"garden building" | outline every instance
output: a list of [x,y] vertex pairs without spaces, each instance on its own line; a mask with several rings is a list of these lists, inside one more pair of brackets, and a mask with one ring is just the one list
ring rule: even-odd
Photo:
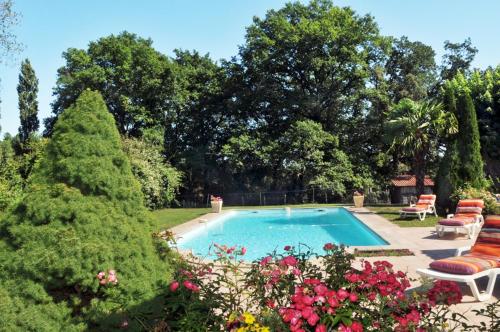
[[[414,200],[416,200],[417,193],[416,182],[416,177],[413,175],[399,175],[394,178],[391,181],[390,196],[391,194],[391,203],[396,204],[407,204],[411,202],[413,197]],[[424,185],[425,186],[424,193],[427,194],[432,194],[433,192],[434,182],[429,176],[425,176]]]

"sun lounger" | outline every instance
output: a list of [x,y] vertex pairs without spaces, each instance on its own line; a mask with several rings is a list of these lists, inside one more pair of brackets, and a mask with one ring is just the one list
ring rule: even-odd
[[412,204],[408,207],[402,208],[400,211],[400,217],[403,218],[409,215],[417,215],[420,220],[424,220],[427,213],[437,215],[435,205],[436,195],[420,195],[420,196],[416,204]]
[[442,237],[446,231],[450,230],[456,233],[461,229],[465,230],[469,238],[472,238],[480,228],[484,220],[482,214],[482,209],[484,206],[483,200],[477,199],[468,199],[466,200],[460,200],[457,207],[455,214],[449,214],[446,219],[440,220],[436,226],[436,231],[439,237]]
[[[500,273],[500,216],[489,216],[486,220],[479,234],[475,244],[471,247],[466,247],[457,249],[456,256],[449,258],[435,261],[430,264],[430,269],[418,269],[417,271],[420,275],[436,279],[446,280],[466,283],[470,288],[476,300],[481,301],[487,300],[491,297],[497,277]],[[483,277],[488,277],[489,279],[485,292],[480,292],[475,281],[477,279]],[[461,256],[464,252],[470,250],[470,253]]]

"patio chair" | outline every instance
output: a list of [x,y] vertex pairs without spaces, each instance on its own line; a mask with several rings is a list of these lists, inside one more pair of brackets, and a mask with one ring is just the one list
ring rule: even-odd
[[400,211],[400,217],[403,218],[409,215],[417,215],[420,221],[425,219],[427,213],[437,215],[435,205],[436,195],[420,195],[420,196],[416,204],[412,204],[408,207],[402,208]]
[[[430,265],[430,269],[417,269],[418,274],[431,278],[466,283],[471,289],[473,295],[477,301],[484,301],[489,299],[492,295],[497,277],[500,273],[500,216],[496,215],[488,216],[479,234],[475,243],[472,247],[468,247],[458,248],[454,257],[434,261]],[[482,277],[488,277],[489,279],[485,292],[480,292],[476,284],[475,280]],[[461,256],[463,252],[470,250],[470,253]]]
[[465,200],[460,200],[457,206],[456,213],[454,214],[448,214],[446,219],[440,220],[436,226],[436,231],[439,237],[443,236],[445,231],[450,230],[454,231],[456,233],[461,229],[465,230],[469,239],[472,238],[482,225],[484,221],[482,214],[482,209],[484,206],[483,200],[479,199],[467,199]]

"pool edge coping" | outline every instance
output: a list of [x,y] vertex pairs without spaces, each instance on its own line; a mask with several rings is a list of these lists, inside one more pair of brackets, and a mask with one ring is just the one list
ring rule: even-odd
[[[363,224],[385,241],[389,243],[384,245],[362,246],[349,246],[348,249],[352,253],[355,249],[364,250],[374,250],[407,249],[414,250],[418,248],[408,243],[408,238],[407,229],[403,229],[379,215],[366,208],[357,208],[350,206],[338,206],[337,208],[344,208]],[[226,209],[219,213],[209,213],[205,214],[179,225],[168,229],[173,232],[176,239],[180,239],[186,234],[196,230],[202,224],[212,223],[222,217],[226,216],[232,212],[242,210],[240,209]],[[185,252],[190,252],[190,250],[181,250]]]

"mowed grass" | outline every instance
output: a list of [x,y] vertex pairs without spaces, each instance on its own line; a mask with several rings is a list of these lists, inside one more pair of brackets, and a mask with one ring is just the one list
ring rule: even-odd
[[165,209],[157,210],[152,212],[157,222],[155,226],[156,230],[165,229],[173,227],[191,220],[210,212],[212,210],[208,208],[169,208]]
[[445,217],[439,216],[437,217],[432,214],[427,214],[425,219],[421,222],[416,215],[408,216],[405,218],[400,218],[399,212],[403,206],[368,206],[367,208],[373,212],[385,218],[401,227],[434,227],[438,221]]

